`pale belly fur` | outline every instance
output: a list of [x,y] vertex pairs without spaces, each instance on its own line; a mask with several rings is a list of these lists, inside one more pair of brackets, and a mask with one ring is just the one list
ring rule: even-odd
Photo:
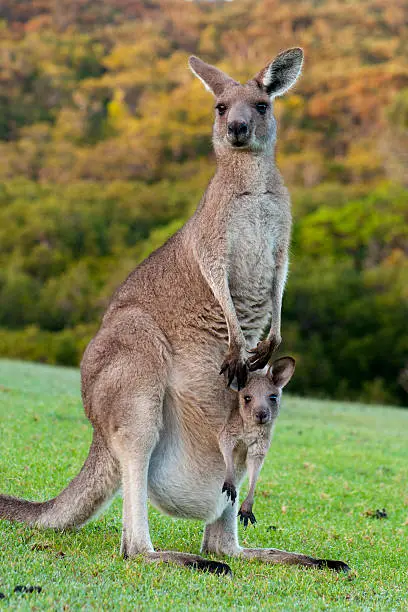
[[211,469],[206,468],[206,461],[199,465],[186,455],[180,446],[168,445],[164,439],[156,448],[153,454],[149,468],[148,485],[149,498],[152,504],[165,513],[175,517],[201,520],[207,523],[211,523],[221,516],[228,503],[225,493],[221,493],[225,472],[225,465],[221,455],[218,461],[211,460]]
[[[220,517],[229,502],[222,490],[226,470],[223,457],[219,449],[216,433],[218,426],[213,423],[210,427],[199,408],[196,412],[197,421],[189,431],[185,428],[186,406],[190,403],[190,410],[194,409],[190,394],[184,406],[174,406],[174,398],[170,413],[169,406],[165,407],[165,420],[158,443],[151,457],[148,476],[148,492],[151,503],[163,512],[175,517],[195,519],[210,523]],[[237,482],[241,482],[245,475],[245,456],[238,455],[237,460]],[[226,407],[225,418],[229,415]]]

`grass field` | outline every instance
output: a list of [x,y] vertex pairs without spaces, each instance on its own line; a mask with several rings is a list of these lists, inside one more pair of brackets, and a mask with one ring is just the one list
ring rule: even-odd
[[[31,529],[0,520],[0,590],[6,597],[0,600],[0,608],[45,610],[109,609],[114,610],[251,609],[291,610],[406,610],[408,606],[408,410],[291,398],[286,396],[274,440],[259,481],[255,506],[258,526],[240,530],[243,542],[250,546],[272,546],[345,561],[353,568],[349,575],[293,567],[273,566],[231,559],[233,579],[184,570],[171,565],[148,566],[139,559],[123,561],[119,554],[121,519],[121,500],[117,499],[106,513],[80,531],[61,533]],[[37,500],[52,497],[77,473],[88,451],[91,429],[81,410],[78,370],[0,360],[0,491]],[[150,511],[152,538],[157,548],[199,552],[202,526],[199,522],[181,521],[162,516],[153,507]],[[40,585],[41,593],[21,594],[13,593],[15,585]],[[384,508],[388,518],[375,518],[375,512]]]

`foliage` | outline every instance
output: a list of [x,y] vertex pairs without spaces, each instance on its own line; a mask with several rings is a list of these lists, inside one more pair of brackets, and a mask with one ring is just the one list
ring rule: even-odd
[[408,239],[408,214],[406,190],[383,185],[364,198],[351,201],[341,206],[321,206],[296,224],[293,241],[292,271],[284,304],[284,319],[288,325],[285,347],[294,347],[299,357],[299,368],[293,382],[296,392],[315,395],[324,392],[332,396],[376,402],[404,401],[404,391],[397,381],[408,353],[408,337],[405,330],[408,317],[408,262],[406,250]]
[[53,363],[78,364],[85,340],[91,336],[114,289],[136,265],[184,222],[197,204],[214,167],[211,149],[211,97],[185,67],[188,55],[195,52],[241,79],[247,79],[283,47],[303,45],[306,57],[304,76],[294,90],[275,105],[279,124],[278,163],[293,194],[295,220],[291,271],[284,305],[283,348],[300,359],[295,382],[297,392],[376,401],[406,402],[406,393],[399,381],[408,360],[404,323],[407,319],[407,177],[408,7],[403,1],[361,0],[351,6],[339,0],[287,0],[245,0],[187,3],[182,0],[76,0],[63,4],[49,0],[2,1],[0,10],[0,192],[0,353]]

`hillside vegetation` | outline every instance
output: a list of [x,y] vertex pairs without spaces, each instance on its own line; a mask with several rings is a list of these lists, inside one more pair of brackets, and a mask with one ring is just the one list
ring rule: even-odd
[[[276,547],[347,561],[353,570],[347,575],[287,566],[268,566],[261,563],[228,559],[233,572],[232,580],[169,566],[148,565],[137,559],[125,561],[120,557],[121,500],[117,499],[103,515],[80,530],[62,533],[33,529],[1,520],[0,557],[0,590],[5,596],[0,605],[15,610],[85,609],[134,610],[229,610],[233,609],[314,610],[406,610],[408,553],[406,545],[408,518],[406,439],[408,412],[400,409],[298,399],[285,394],[275,436],[257,486],[255,510],[258,521],[256,528],[239,527],[241,540],[248,546]],[[0,484],[0,492],[42,501],[58,493],[79,470],[87,454],[92,430],[84,417],[79,394],[79,376],[77,370],[1,360],[0,365]],[[202,530],[201,522],[171,519],[150,508],[149,513],[153,543],[157,548],[199,552]],[[16,585],[42,586],[42,592],[23,595],[12,593]]]
[[84,348],[95,330],[112,292],[133,267],[177,229],[193,211],[215,166],[211,148],[212,98],[186,68],[191,52],[221,67],[238,79],[247,80],[282,48],[303,45],[306,58],[303,77],[293,91],[276,103],[279,131],[277,159],[293,197],[295,219],[290,272],[283,313],[283,352],[296,356],[300,365],[293,384],[297,393],[378,402],[407,403],[408,236],[408,4],[403,0],[301,0],[237,0],[230,2],[167,0],[74,0],[63,4],[49,0],[3,0],[0,9],[0,282],[0,350],[2,355],[77,366]]

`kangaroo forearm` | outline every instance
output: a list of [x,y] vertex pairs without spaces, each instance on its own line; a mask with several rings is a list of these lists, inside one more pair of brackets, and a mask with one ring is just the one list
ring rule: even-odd
[[235,472],[233,460],[232,451],[230,452],[232,453],[227,453],[223,454],[226,467],[225,477],[225,481],[227,481],[234,485],[236,484],[235,479]]
[[271,321],[271,325],[268,337],[269,339],[276,338],[280,341],[281,331],[281,315],[283,295],[286,282],[288,265],[287,260],[284,261],[284,262],[276,267],[274,279],[272,287]]
[[255,456],[253,457],[248,457],[247,462],[247,466],[249,478],[249,488],[247,496],[245,501],[253,506],[255,490],[259,474],[263,464],[264,460],[264,456]]
[[226,468],[225,481],[230,483],[236,486],[236,482],[235,471],[232,463],[228,464]]
[[202,276],[222,309],[227,326],[229,341],[229,347],[241,350],[246,343],[239,323],[230,291],[228,280],[228,268],[226,234],[225,219],[215,218],[211,220],[206,217],[204,212],[201,212],[201,225],[204,221],[208,231],[207,235],[202,235],[202,227],[195,225],[194,240],[190,245]]
[[233,458],[233,451],[235,443],[234,439],[229,435],[222,432],[219,437],[219,441],[220,449],[222,453],[226,467],[225,480],[235,485],[235,472]]
[[215,297],[219,303],[224,314],[227,325],[229,340],[229,347],[232,348],[240,349],[245,345],[245,341],[237,316],[230,292],[228,284],[227,276],[225,271],[219,270],[218,273],[209,274],[207,278],[210,287]]

